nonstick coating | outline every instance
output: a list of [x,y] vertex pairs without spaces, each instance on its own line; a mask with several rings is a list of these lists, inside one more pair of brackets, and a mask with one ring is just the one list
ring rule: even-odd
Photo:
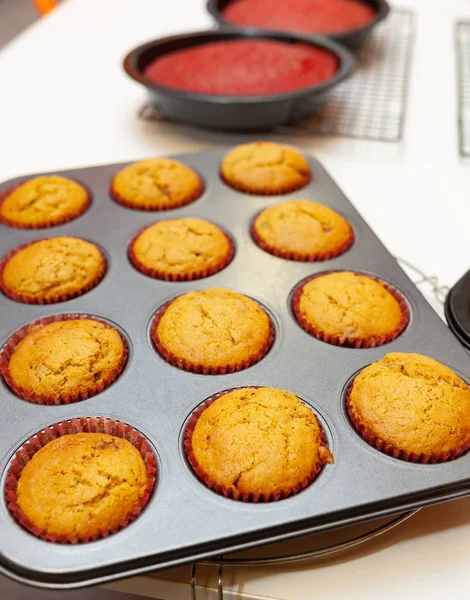
[[[44,316],[73,312],[92,314],[117,324],[129,339],[130,353],[125,371],[112,386],[91,399],[66,406],[39,406],[19,399],[1,382],[2,418],[0,424],[0,467],[3,479],[13,453],[29,436],[49,425],[71,417],[106,416],[125,421],[142,432],[156,449],[159,473],[157,487],[144,512],[131,525],[109,538],[81,545],[67,546],[41,541],[25,531],[11,518],[2,495],[0,506],[0,563],[2,571],[25,582],[50,587],[69,587],[97,583],[218,554],[382,516],[468,494],[470,487],[470,452],[451,462],[434,465],[411,464],[386,456],[366,444],[351,427],[346,414],[343,395],[349,380],[357,371],[391,351],[419,352],[440,360],[468,379],[470,374],[469,356],[320,164],[309,157],[313,180],[306,188],[284,196],[256,196],[239,193],[226,186],[219,177],[220,161],[228,149],[177,156],[201,175],[207,187],[201,199],[183,208],[162,213],[143,212],[124,208],[111,200],[108,193],[110,181],[124,163],[60,172],[86,185],[92,194],[92,205],[83,216],[63,226],[33,231],[15,229],[0,225],[0,256],[21,243],[50,236],[77,235],[97,243],[108,257],[109,269],[101,283],[87,294],[67,302],[46,306],[19,304],[0,294],[1,344],[21,326]],[[296,394],[314,410],[324,426],[335,459],[310,486],[293,497],[267,504],[250,504],[221,497],[200,483],[188,467],[181,444],[185,421],[198,404],[216,392],[243,385],[264,385],[277,387]],[[277,329],[273,348],[264,359],[250,369],[229,375],[205,376],[184,372],[169,365],[156,354],[149,337],[149,324],[156,309],[168,300],[187,291],[222,286],[252,296],[270,311]],[[290,306],[292,288],[309,275],[330,269],[355,269],[378,276],[399,289],[409,303],[412,318],[404,334],[385,346],[361,350],[340,348],[318,341],[303,331],[293,318]],[[174,283],[150,279],[133,268],[127,257],[127,245],[139,229],[161,218],[197,216],[216,222],[232,235],[236,245],[235,258],[227,268],[209,278],[193,282]],[[286,261],[262,251],[252,242],[249,231],[252,218],[265,207],[290,198],[309,199],[326,204],[341,213],[354,227],[356,239],[350,250],[338,258],[315,264]],[[18,181],[25,177],[2,183],[0,190]]]

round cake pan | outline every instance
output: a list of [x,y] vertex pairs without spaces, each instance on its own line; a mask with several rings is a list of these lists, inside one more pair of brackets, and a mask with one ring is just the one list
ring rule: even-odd
[[[375,10],[375,18],[364,26],[339,32],[335,32],[330,34],[322,34],[327,37],[352,49],[356,49],[362,45],[370,35],[374,27],[380,22],[386,18],[390,10],[390,8],[386,0],[361,0],[361,2],[370,6]],[[233,0],[208,0],[207,5],[208,10],[218,23],[224,26],[228,26],[235,29],[242,29],[241,27],[233,24],[225,20],[222,15],[222,10]]]
[[[244,30],[222,29],[197,32],[158,39],[135,48],[124,58],[124,69],[129,76],[146,87],[149,94],[149,103],[168,119],[189,123],[199,126],[224,130],[266,130],[278,125],[287,124],[293,120],[313,112],[325,103],[329,91],[350,74],[354,66],[354,60],[351,54],[339,44],[325,38],[308,37],[281,32],[273,32],[257,30]],[[316,85],[298,90],[279,94],[240,96],[213,95],[183,91],[157,84],[144,75],[145,68],[157,57],[173,51],[210,42],[223,41],[235,39],[264,39],[295,43],[303,43],[328,50],[334,54],[338,61],[338,69],[331,78]]]
[[470,271],[468,271],[454,286],[449,292],[446,298],[445,305],[445,314],[448,325],[459,340],[469,351],[470,349]]

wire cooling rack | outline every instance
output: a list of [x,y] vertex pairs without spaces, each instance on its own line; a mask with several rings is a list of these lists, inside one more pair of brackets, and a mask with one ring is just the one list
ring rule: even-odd
[[470,157],[470,21],[457,21],[455,31],[456,56],[457,64],[458,94],[458,116],[459,138],[459,146],[460,154],[464,157]]
[[[406,111],[407,90],[414,43],[414,15],[411,11],[401,10],[394,10],[384,22],[378,25],[373,35],[356,54],[358,65],[353,75],[330,93],[327,104],[309,118],[295,120],[292,124],[275,128],[275,130],[295,134],[311,134],[329,135],[390,142],[397,142],[402,138]],[[138,115],[145,120],[166,121],[165,117],[156,108],[144,105]]]

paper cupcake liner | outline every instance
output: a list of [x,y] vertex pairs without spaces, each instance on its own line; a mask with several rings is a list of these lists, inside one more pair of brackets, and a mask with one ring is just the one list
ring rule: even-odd
[[80,296],[86,293],[95,287],[103,278],[107,270],[107,261],[102,251],[95,245],[101,256],[101,266],[94,279],[86,285],[76,291],[58,295],[51,298],[32,298],[25,294],[18,293],[8,287],[3,278],[4,271],[7,264],[17,253],[37,243],[51,238],[43,238],[38,240],[32,241],[19,246],[8,252],[0,261],[0,289],[6,296],[15,301],[27,304],[43,305],[50,304],[54,304],[67,301]]
[[[187,458],[194,472],[201,481],[208,487],[217,493],[231,499],[256,503],[277,501],[288,497],[294,495],[308,486],[316,477],[319,474],[327,460],[325,460],[315,466],[311,474],[296,485],[280,492],[261,494],[243,493],[235,489],[229,488],[217,483],[208,475],[203,470],[199,465],[193,451],[192,442],[192,436],[197,422],[202,413],[218,399],[228,393],[238,389],[257,389],[261,386],[243,386],[229,389],[213,395],[204,401],[192,414],[185,429],[184,436],[184,446]],[[327,440],[325,432],[316,415],[312,412],[321,430],[322,445],[328,448]]]
[[[79,210],[73,211],[66,215],[58,219],[52,220],[39,224],[30,224],[22,223],[6,218],[0,214],[0,223],[10,227],[21,229],[43,229],[62,225],[79,217],[90,207],[91,201],[91,196],[88,190],[81,184],[78,184],[84,188],[87,193],[87,199],[84,205]],[[8,188],[0,192],[0,207],[10,194],[27,181],[23,181]]]
[[101,392],[112,384],[118,377],[121,373],[126,363],[128,352],[127,342],[122,335],[117,329],[123,343],[123,355],[118,365],[112,373],[105,383],[96,385],[87,390],[79,391],[73,394],[64,394],[58,397],[54,395],[47,396],[31,393],[15,383],[9,372],[9,362],[14,350],[20,341],[25,338],[27,334],[33,331],[39,327],[50,323],[69,320],[82,319],[93,320],[103,324],[107,327],[116,329],[104,321],[96,317],[84,314],[63,314],[43,318],[28,324],[14,333],[5,343],[0,351],[0,372],[7,384],[14,393],[21,398],[30,402],[43,405],[58,405],[67,404],[87,399]]
[[215,367],[209,367],[202,365],[192,363],[175,355],[171,352],[167,350],[161,341],[158,334],[158,326],[165,312],[176,299],[176,297],[159,308],[153,318],[151,325],[151,336],[154,344],[158,352],[167,362],[180,369],[197,374],[210,375],[216,375],[234,373],[248,368],[259,362],[266,355],[273,343],[275,336],[275,329],[271,317],[267,314],[269,322],[269,333],[265,343],[261,350],[255,355],[233,365],[222,365]]
[[253,190],[248,186],[233,182],[225,176],[222,170],[220,172],[220,176],[222,180],[227,186],[240,192],[252,195],[265,196],[272,196],[290,193],[301,189],[309,184],[312,178],[311,173],[306,176],[306,180],[301,183],[295,184],[285,184],[276,188],[275,190],[265,189],[263,191]]
[[151,268],[143,264],[136,255],[134,250],[134,246],[137,240],[143,232],[151,226],[151,225],[140,230],[134,237],[128,247],[128,255],[131,262],[135,268],[147,276],[156,279],[173,282],[184,281],[190,281],[202,279],[208,277],[217,273],[224,269],[233,259],[235,252],[235,245],[232,239],[226,233],[221,230],[225,236],[229,244],[229,250],[226,256],[220,260],[220,262],[212,267],[191,272],[192,273],[180,274],[170,273],[156,269]]
[[318,252],[307,254],[301,254],[297,252],[289,251],[281,249],[267,243],[261,238],[256,230],[256,217],[251,226],[251,235],[254,242],[262,249],[268,253],[280,258],[300,262],[318,262],[328,260],[336,257],[348,251],[353,244],[355,239],[355,235],[352,227],[348,222],[349,232],[349,236],[347,240],[333,251],[325,252]]
[[128,200],[117,192],[114,187],[114,178],[111,183],[109,192],[112,199],[117,203],[130,209],[151,212],[164,211],[173,210],[182,207],[195,201],[204,193],[204,185],[199,177],[199,186],[194,191],[186,197],[169,205],[165,205],[163,204],[155,206],[145,205],[146,206],[137,205],[131,201]]
[[[340,271],[324,271],[310,277],[301,284],[295,291],[292,302],[292,306],[296,319],[300,325],[307,333],[320,340],[327,343],[338,346],[359,349],[370,348],[380,346],[389,343],[398,337],[404,330],[408,324],[410,313],[408,306],[403,296],[392,286],[379,278],[363,273],[357,272],[359,274],[365,276],[382,284],[385,288],[398,302],[401,310],[402,317],[399,326],[393,331],[386,335],[378,336],[372,336],[363,339],[359,339],[351,337],[327,334],[309,323],[303,316],[300,310],[300,299],[305,285],[314,279],[335,272],[342,272]],[[356,271],[343,271],[346,272],[354,272]]]
[[[5,482],[5,498],[8,508],[13,516],[24,528],[37,537],[50,542],[75,544],[79,542],[87,542],[106,537],[122,529],[138,517],[146,505],[152,493],[157,477],[157,468],[155,456],[149,443],[139,431],[125,423],[102,417],[83,417],[73,419],[55,424],[32,436],[17,450],[8,470]],[[146,466],[147,472],[147,483],[144,495],[124,520],[116,527],[103,528],[100,532],[91,531],[85,535],[76,536],[50,534],[31,523],[21,510],[18,504],[17,493],[18,480],[26,464],[30,461],[34,454],[52,440],[67,434],[73,434],[82,432],[95,433],[103,433],[125,439],[139,450]]]
[[450,451],[437,454],[429,454],[409,452],[405,450],[398,448],[387,442],[381,439],[373,433],[361,422],[359,417],[355,411],[350,398],[353,387],[354,381],[349,386],[346,393],[346,406],[350,420],[355,429],[359,434],[367,443],[381,452],[394,458],[409,462],[427,464],[432,464],[445,462],[456,458],[466,452],[470,447],[470,440],[463,445],[458,446]]

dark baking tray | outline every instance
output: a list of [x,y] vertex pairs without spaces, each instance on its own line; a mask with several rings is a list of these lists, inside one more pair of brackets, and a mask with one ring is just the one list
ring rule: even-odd
[[[153,40],[132,50],[124,59],[124,69],[129,76],[148,89],[149,103],[163,115],[177,121],[186,122],[199,126],[224,130],[263,130],[287,123],[314,112],[326,102],[329,91],[351,74],[354,64],[354,58],[346,49],[328,39],[303,36],[281,32],[223,29],[196,32]],[[339,63],[338,70],[330,79],[313,86],[290,92],[269,95],[229,96],[196,93],[179,90],[160,85],[147,78],[144,74],[145,67],[159,56],[172,51],[210,42],[243,38],[250,39],[267,39],[293,43],[304,43],[329,50],[335,55]]]
[[[374,8],[376,12],[375,18],[369,23],[361,27],[349,30],[329,34],[325,34],[325,36],[352,49],[356,49],[363,44],[370,35],[377,24],[386,18],[390,10],[388,3],[384,0],[359,0],[362,2]],[[220,25],[237,29],[246,29],[233,24],[223,18],[221,12],[225,6],[231,2],[231,0],[208,0],[207,7],[209,12]]]
[[[69,587],[102,582],[312,532],[321,531],[458,497],[470,492],[470,452],[454,461],[433,465],[410,464],[387,456],[367,445],[351,427],[345,411],[343,394],[349,380],[357,371],[391,351],[422,352],[445,363],[468,379],[470,373],[469,356],[319,163],[309,157],[314,180],[304,189],[284,196],[263,197],[241,194],[227,187],[219,178],[219,166],[226,149],[177,157],[200,173],[207,187],[202,197],[191,205],[170,212],[154,213],[129,210],[111,201],[108,192],[110,180],[124,163],[61,172],[87,185],[93,196],[92,206],[83,216],[65,225],[46,230],[28,231],[0,226],[0,256],[23,242],[55,235],[78,235],[97,243],[108,256],[109,270],[101,283],[89,293],[67,302],[48,306],[20,305],[0,294],[1,344],[17,329],[38,318],[59,313],[77,312],[96,315],[119,325],[130,343],[130,357],[124,372],[112,386],[92,399],[66,406],[40,406],[20,400],[1,383],[0,462],[3,486],[6,469],[15,450],[31,435],[51,424],[79,416],[106,416],[122,420],[142,431],[156,448],[159,472],[158,484],[147,508],[133,524],[106,539],[82,545],[67,546],[41,541],[22,529],[10,516],[2,496],[0,503],[0,563],[2,572],[28,583],[51,587]],[[310,405],[323,423],[336,463],[326,467],[314,483],[293,497],[268,504],[250,504],[223,498],[201,484],[187,465],[182,447],[182,432],[186,419],[201,401],[219,391],[243,385],[268,385],[291,391]],[[169,365],[155,353],[149,338],[149,324],[154,311],[169,299],[184,292],[215,286],[227,287],[255,298],[271,312],[276,326],[276,340],[270,353],[257,365],[235,374],[212,376],[189,374]],[[410,303],[411,321],[405,332],[391,344],[373,349],[343,349],[318,341],[303,331],[292,317],[290,306],[291,292],[297,283],[314,272],[341,268],[361,270],[382,277],[398,288]],[[162,218],[193,215],[213,220],[229,232],[237,244],[234,261],[222,272],[201,281],[180,283],[163,282],[146,277],[132,267],[126,255],[128,243],[140,228]],[[322,202],[343,214],[356,231],[356,241],[349,251],[337,259],[316,263],[300,263],[279,259],[260,250],[250,239],[249,228],[254,215],[265,207],[290,198],[305,198]],[[4,182],[2,189],[23,178]]]
[[462,277],[450,290],[446,298],[445,305],[445,315],[448,323],[454,333],[465,347],[470,351],[470,269]]

